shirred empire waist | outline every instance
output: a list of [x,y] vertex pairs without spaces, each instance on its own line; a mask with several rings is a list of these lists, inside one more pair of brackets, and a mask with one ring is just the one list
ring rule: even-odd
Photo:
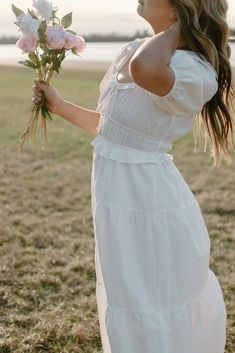
[[164,152],[147,152],[139,151],[129,147],[127,147],[113,143],[107,140],[99,133],[96,138],[92,140],[91,144],[94,148],[94,152],[95,152],[104,157],[110,159],[125,163],[147,163],[147,162],[151,163],[160,164],[166,161],[170,161],[173,162],[173,157],[171,154]]
[[100,121],[99,125],[97,129],[98,136],[92,142],[93,147],[95,141],[99,136],[103,136],[103,142],[109,143],[110,148],[113,148],[115,144],[118,148],[123,147],[127,152],[127,149],[132,150],[137,153],[141,154],[146,152],[154,155],[154,156],[158,155],[165,154],[172,148],[172,143],[162,140],[157,139],[151,136],[148,136],[141,132],[124,125],[114,119],[106,113],[101,113]]

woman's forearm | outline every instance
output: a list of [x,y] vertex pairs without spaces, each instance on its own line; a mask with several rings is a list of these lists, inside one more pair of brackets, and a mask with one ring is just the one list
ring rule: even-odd
[[142,88],[158,96],[166,96],[171,90],[175,81],[175,74],[169,65],[173,54],[177,47],[184,45],[184,38],[182,38],[178,23],[176,23],[163,32],[160,33],[154,36],[139,47],[131,59],[129,69],[129,71],[133,81]]
[[100,117],[100,113],[96,111],[91,110],[84,108],[66,100],[62,100],[54,113],[58,115],[69,121],[71,123],[92,134],[92,135],[96,135],[97,133],[96,129],[98,125]]
[[132,65],[136,65],[140,64],[142,66],[150,67],[159,68],[159,72],[163,66],[169,65],[172,56],[179,45],[184,43],[180,35],[178,25],[174,25],[169,28],[168,29],[153,36],[142,44],[137,50],[133,56],[131,60]]

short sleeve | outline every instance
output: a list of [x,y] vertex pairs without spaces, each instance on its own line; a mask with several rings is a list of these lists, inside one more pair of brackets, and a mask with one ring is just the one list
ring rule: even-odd
[[[174,54],[169,65],[174,72],[175,78],[173,86],[169,92],[164,96],[159,96],[150,92],[149,93],[152,99],[160,109],[171,114],[178,115],[193,115],[199,112],[203,109],[204,104],[212,98],[218,89],[218,85],[214,68],[207,62],[205,62],[194,53],[189,53],[178,49]],[[192,55],[196,55],[193,58]]]

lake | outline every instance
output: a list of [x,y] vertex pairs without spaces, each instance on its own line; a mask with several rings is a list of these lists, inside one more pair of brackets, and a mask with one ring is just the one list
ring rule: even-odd
[[[81,57],[77,57],[76,55],[70,54],[68,56],[65,60],[69,62],[69,61],[73,61],[77,62],[81,61],[84,62],[88,61],[93,62],[112,62],[119,50],[128,42],[99,42],[101,43],[93,42],[88,42],[86,50]],[[22,53],[14,44],[12,45],[0,45],[0,64],[4,62],[4,63],[8,62],[11,63],[27,59],[27,55]],[[231,62],[234,68],[235,66],[235,43],[230,43],[232,51]]]

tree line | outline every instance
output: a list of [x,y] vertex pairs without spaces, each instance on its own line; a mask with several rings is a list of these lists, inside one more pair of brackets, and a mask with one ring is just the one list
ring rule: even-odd
[[[114,32],[113,32],[109,34],[95,34],[83,35],[81,34],[84,38],[86,42],[126,42],[134,40],[136,38],[141,38],[150,36],[153,35],[146,30],[142,30],[144,31],[137,31],[130,36],[131,35],[121,35]],[[5,36],[7,35],[0,37],[0,44],[15,44],[18,39],[18,37],[14,36]],[[230,36],[235,36],[235,29],[230,29]],[[234,38],[230,40],[234,42]]]
[[[143,38],[141,37],[151,36],[151,34],[146,30],[142,31],[137,31],[131,35],[123,35],[117,34],[113,32],[109,34],[93,34],[85,35],[81,34],[81,35],[85,40],[87,42],[116,42],[127,41],[131,41],[138,37]],[[6,36],[6,35],[0,37],[0,44],[15,44],[19,37],[15,36]]]

